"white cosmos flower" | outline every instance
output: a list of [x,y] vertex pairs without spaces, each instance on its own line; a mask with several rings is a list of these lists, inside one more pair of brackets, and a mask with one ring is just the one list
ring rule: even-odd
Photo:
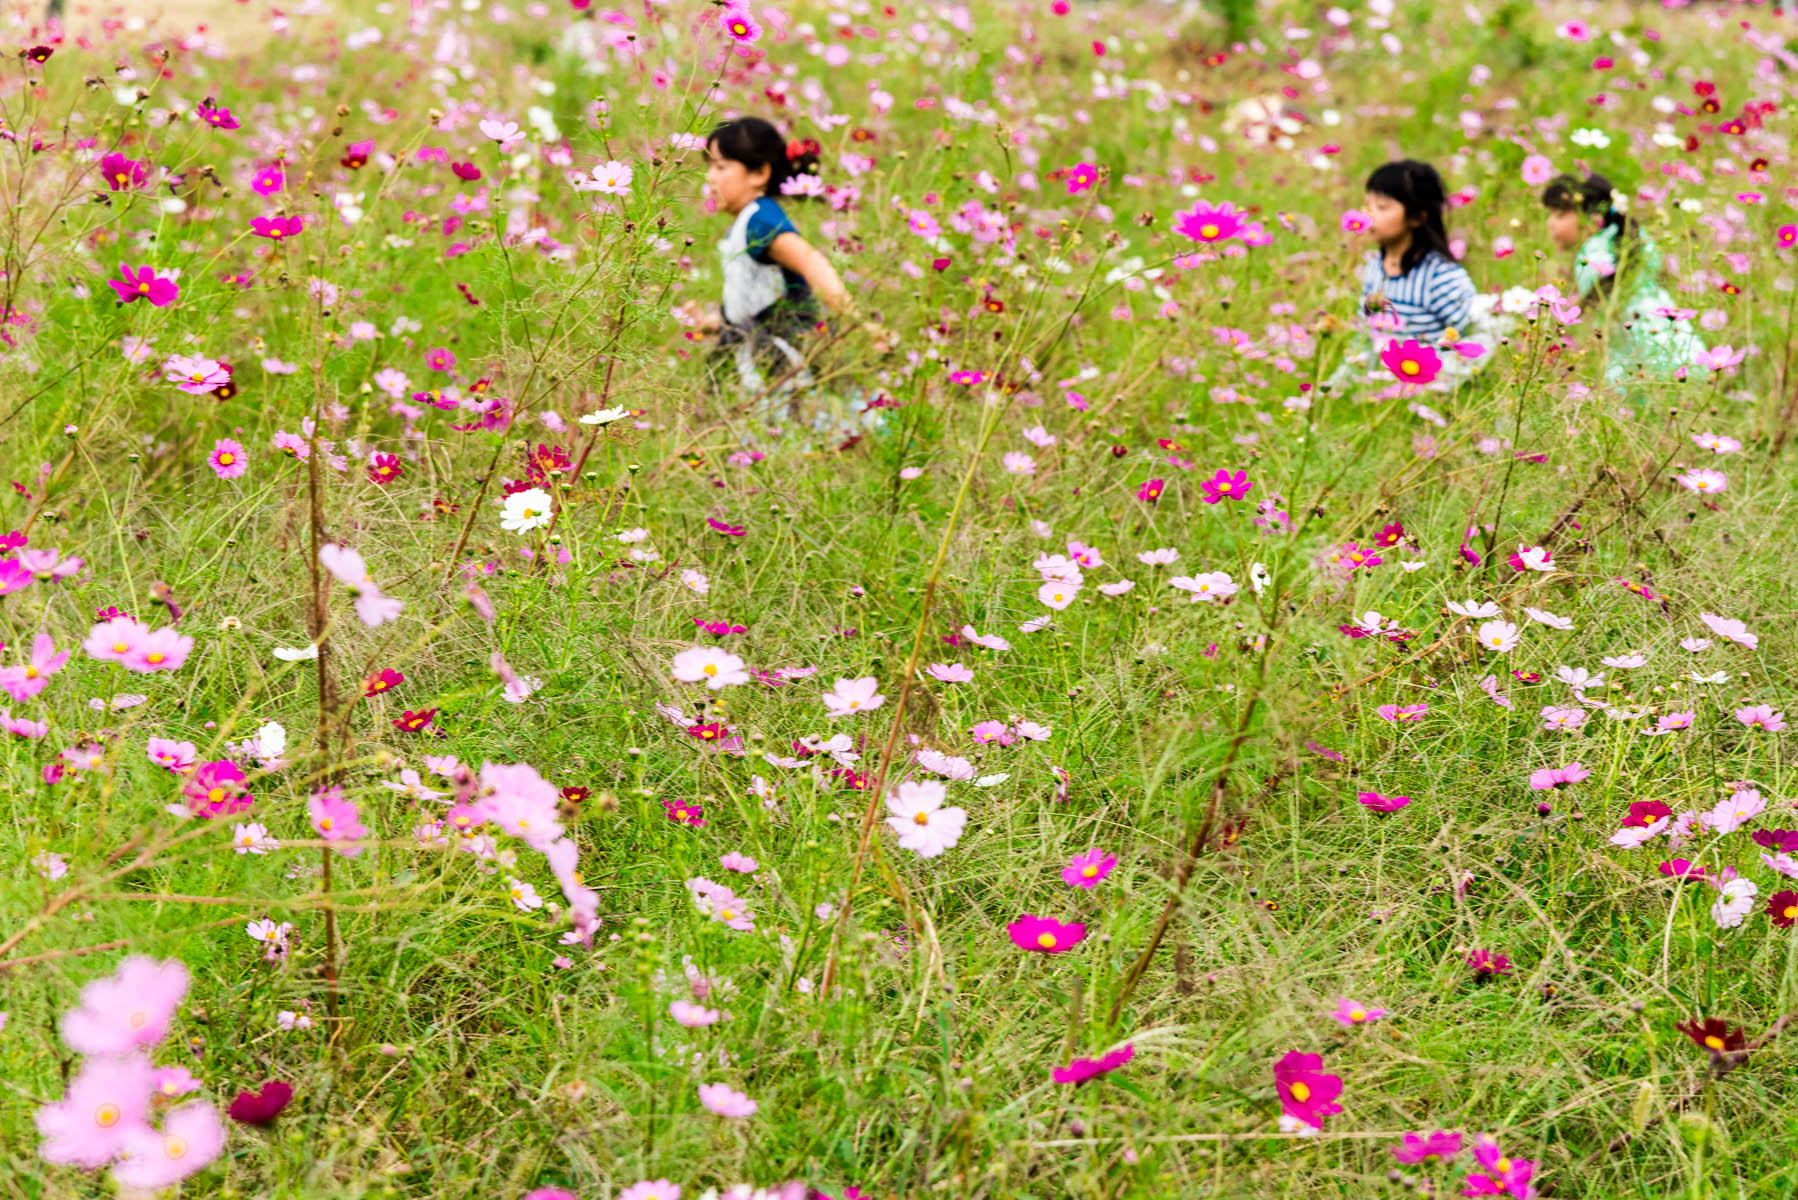
[[502,529],[517,533],[526,533],[547,525],[551,519],[553,502],[549,494],[542,489],[534,487],[506,496],[502,502],[503,510],[500,524]]
[[905,781],[885,801],[890,815],[885,821],[898,835],[900,847],[914,851],[924,858],[936,857],[957,844],[965,826],[967,813],[959,807],[943,807],[948,792],[944,784],[934,781],[913,782]]
[[1508,652],[1519,643],[1519,629],[1515,624],[1502,620],[1490,620],[1481,625],[1478,631],[1478,637],[1481,645],[1490,650],[1500,653]]
[[1449,601],[1446,606],[1453,613],[1471,619],[1490,619],[1500,615],[1501,609],[1495,602],[1470,600],[1465,602]]
[[1722,885],[1719,896],[1711,910],[1714,921],[1720,928],[1733,928],[1741,925],[1746,916],[1753,910],[1759,886],[1751,880],[1737,877]]
[[682,682],[703,683],[711,690],[718,690],[726,686],[746,684],[752,680],[743,661],[737,656],[714,647],[693,647],[678,654],[673,658],[672,673],[675,679]]
[[579,418],[579,422],[586,425],[601,426],[608,425],[624,418],[629,415],[629,410],[622,406],[615,406],[587,414]]
[[1531,620],[1555,629],[1566,631],[1573,628],[1572,620],[1555,614],[1546,610],[1526,606],[1524,610]]

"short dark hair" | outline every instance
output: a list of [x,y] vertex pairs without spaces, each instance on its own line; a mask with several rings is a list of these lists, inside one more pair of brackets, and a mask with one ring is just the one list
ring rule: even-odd
[[1612,196],[1615,189],[1609,180],[1600,174],[1588,174],[1583,181],[1570,174],[1561,174],[1547,183],[1542,195],[1542,203],[1549,209],[1560,211],[1576,211],[1590,215],[1603,216],[1606,226],[1615,225],[1622,232],[1628,232],[1628,218],[1614,207]]
[[1412,243],[1401,260],[1401,271],[1408,272],[1433,250],[1452,261],[1443,214],[1446,203],[1446,190],[1439,174],[1431,164],[1413,160],[1387,162],[1372,172],[1365,186],[1365,191],[1384,195],[1403,205],[1407,218],[1417,218],[1419,223],[1413,231]]
[[715,148],[723,159],[740,163],[752,171],[767,167],[770,172],[767,192],[778,196],[782,184],[795,176],[818,173],[820,148],[815,140],[805,139],[789,142],[773,124],[762,118],[750,116],[723,122],[713,129],[706,141],[707,148]]

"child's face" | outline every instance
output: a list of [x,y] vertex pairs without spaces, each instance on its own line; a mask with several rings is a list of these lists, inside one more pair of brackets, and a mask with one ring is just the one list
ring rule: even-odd
[[754,200],[763,195],[771,173],[770,168],[763,166],[752,171],[743,164],[720,156],[716,145],[707,145],[708,158],[706,178],[708,188],[722,210],[733,215],[740,212]]
[[1370,191],[1366,193],[1366,209],[1370,219],[1368,235],[1384,245],[1395,242],[1420,223],[1417,219],[1407,217],[1404,205],[1397,200],[1382,193]]
[[1582,227],[1581,214],[1576,209],[1550,209],[1547,221],[1547,226],[1551,237],[1557,246],[1563,251],[1575,249],[1582,241],[1584,231]]

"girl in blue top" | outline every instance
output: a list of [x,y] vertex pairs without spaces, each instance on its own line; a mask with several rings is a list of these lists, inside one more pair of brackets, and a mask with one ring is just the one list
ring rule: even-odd
[[818,171],[816,142],[787,142],[769,121],[746,116],[719,125],[707,139],[707,185],[720,210],[735,218],[729,232],[718,244],[723,268],[723,291],[718,345],[730,355],[741,383],[753,395],[769,391],[764,371],[772,371],[781,406],[795,387],[812,382],[796,343],[822,325],[818,299],[831,313],[853,316],[857,310],[828,259],[805,240],[775,198],[787,180]]
[[1407,160],[1387,163],[1373,172],[1365,185],[1370,234],[1378,243],[1378,249],[1369,253],[1361,274],[1362,307],[1377,335],[1435,343],[1448,330],[1467,331],[1478,289],[1450,252],[1443,216],[1447,196],[1439,173],[1427,163]]

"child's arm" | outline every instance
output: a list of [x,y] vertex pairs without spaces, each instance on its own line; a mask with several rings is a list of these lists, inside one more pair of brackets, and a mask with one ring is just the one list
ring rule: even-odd
[[815,294],[821,298],[828,310],[834,314],[849,313],[854,307],[847,294],[836,271],[827,258],[796,233],[784,232],[775,237],[766,250],[768,258],[777,264],[802,276]]
[[[777,264],[802,276],[833,314],[848,316],[859,320],[859,308],[843,287],[841,280],[828,258],[794,232],[783,232],[769,244],[767,252],[769,258]],[[862,327],[874,340],[876,347],[884,353],[891,348],[893,339],[881,326],[871,321],[861,321]]]

